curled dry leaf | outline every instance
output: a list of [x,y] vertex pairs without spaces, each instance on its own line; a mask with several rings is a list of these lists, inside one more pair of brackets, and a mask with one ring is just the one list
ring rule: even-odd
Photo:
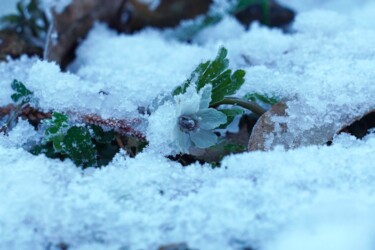
[[[375,110],[371,110],[360,117],[356,117],[348,121],[347,119],[335,121],[336,123],[325,124],[320,126],[315,126],[306,130],[295,131],[288,127],[287,122],[293,122],[293,124],[304,118],[294,119],[291,120],[286,112],[288,107],[285,102],[280,102],[272,107],[271,109],[261,116],[253,128],[248,145],[248,151],[257,151],[255,150],[267,151],[272,149],[276,146],[282,146],[286,149],[297,148],[295,147],[314,145],[324,145],[331,141],[334,136],[341,133],[348,133],[355,136],[360,139],[369,133],[370,129],[375,128]],[[342,124],[341,126],[336,124]],[[341,127],[341,129],[336,128]]]
[[[136,31],[148,26],[163,28],[168,27],[173,27],[179,24],[182,20],[194,18],[199,15],[206,14],[213,1],[211,0],[161,0],[159,5],[154,9],[153,9],[137,0],[129,0],[130,20],[127,26],[127,30]],[[247,27],[254,21],[265,21],[266,24],[272,27],[281,27],[289,24],[294,20],[295,12],[289,8],[288,8],[277,3],[276,1],[270,0],[267,13],[265,13],[261,4],[252,4],[235,15],[238,20]]]
[[157,27],[162,28],[167,27],[171,27],[175,26],[179,24],[181,20],[187,19],[191,19],[201,14],[205,14],[208,10],[213,0],[160,0],[160,4],[155,9],[151,9],[148,5],[144,4],[137,0],[129,0],[129,7],[131,14],[131,18],[129,24],[129,29],[132,31],[139,30],[147,26]]
[[337,134],[344,133],[348,133],[360,139],[361,139],[369,133],[369,130],[375,128],[375,110],[371,110],[360,117],[357,117],[354,119],[348,124],[338,131]]
[[113,25],[121,18],[121,14],[126,1],[127,0],[73,0],[71,4],[64,9],[60,14],[55,11],[52,11],[52,21],[47,41],[45,52],[45,60],[54,61],[64,68],[69,64],[74,57],[74,51],[79,41],[85,37],[95,21],[102,21]]
[[270,110],[265,113],[259,118],[252,131],[249,141],[248,146],[248,151],[254,151],[259,150],[266,151],[271,149],[277,145],[283,145],[287,148],[289,148],[289,142],[284,136],[287,131],[287,127],[286,123],[280,122],[281,119],[274,119],[279,117],[284,118],[287,116],[286,110],[288,105],[284,102],[279,102],[273,106]]

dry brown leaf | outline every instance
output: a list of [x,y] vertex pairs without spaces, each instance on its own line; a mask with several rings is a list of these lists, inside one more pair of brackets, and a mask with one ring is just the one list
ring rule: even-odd
[[283,136],[287,131],[287,127],[285,123],[280,123],[274,120],[275,117],[285,117],[287,116],[286,112],[287,106],[285,102],[279,102],[273,106],[270,110],[263,114],[258,120],[253,129],[249,140],[248,147],[248,151],[254,151],[259,150],[266,151],[272,149],[276,145],[283,145],[287,148],[289,148],[288,143]]
[[4,31],[0,31],[0,60],[5,60],[7,56],[9,56],[13,58],[17,58],[24,54],[26,54],[30,56],[36,55],[41,56],[43,51],[39,48],[26,41],[21,35],[14,31],[10,31],[2,30]]
[[49,61],[54,61],[64,69],[71,61],[74,57],[74,52],[77,45],[80,40],[83,39],[91,28],[94,22],[98,20],[107,23],[112,24],[119,20],[126,0],[73,0],[71,4],[64,9],[62,13],[52,12],[52,20],[47,42],[45,53],[45,59]]
[[375,110],[371,110],[363,115],[364,116],[354,118],[351,122],[346,125],[341,129],[337,132],[337,134],[344,133],[348,133],[360,139],[361,139],[368,134],[369,130],[375,128]]
[[131,17],[129,25],[131,31],[139,30],[145,27],[149,26],[162,28],[167,27],[173,27],[179,24],[181,20],[187,19],[191,19],[199,15],[207,12],[213,0],[161,0],[159,6],[154,10],[150,10],[146,4],[139,3],[141,2],[137,0],[129,0],[129,6],[131,13]]
[[286,111],[288,107],[285,102],[280,102],[272,107],[271,109],[261,116],[253,128],[248,145],[248,151],[257,151],[255,150],[267,151],[272,149],[276,146],[282,146],[286,149],[296,148],[301,146],[318,145],[324,145],[331,141],[334,136],[343,132],[351,134],[358,138],[362,138],[368,133],[370,129],[375,127],[375,110],[370,111],[360,117],[353,118],[348,122],[342,121],[341,129],[337,130],[337,125],[330,123],[324,124],[324,125],[311,127],[307,130],[293,131],[287,126],[287,122],[297,122],[300,120],[304,123],[303,118],[290,120]]

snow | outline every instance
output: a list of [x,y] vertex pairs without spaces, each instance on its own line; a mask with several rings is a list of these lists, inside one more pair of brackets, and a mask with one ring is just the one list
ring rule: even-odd
[[157,8],[160,4],[160,0],[138,0],[138,2],[142,3],[147,5],[150,10],[154,10],[157,9]]
[[12,13],[14,13],[16,9],[14,3],[14,1],[10,0],[4,0],[6,1],[2,1],[2,4],[0,10],[0,16],[6,15]]
[[[287,117],[280,117],[278,122],[287,122],[289,135],[300,140],[295,149],[285,151],[281,145],[268,152],[251,152],[224,157],[220,169],[196,163],[185,167],[164,157],[166,147],[151,148],[131,159],[121,151],[106,168],[81,170],[69,160],[62,161],[32,155],[20,147],[35,140],[36,130],[23,120],[6,136],[0,136],[0,249],[58,249],[62,243],[72,249],[156,249],[162,245],[184,242],[194,249],[243,249],[248,246],[257,249],[320,249],[339,250],[354,249],[369,250],[375,247],[374,237],[375,174],[372,164],[375,160],[375,136],[373,132],[360,141],[349,135],[333,136],[343,125],[375,107],[375,70],[375,22],[373,18],[375,4],[370,0],[346,1],[339,0],[313,1],[282,0],[299,12],[290,34],[253,24],[247,32],[236,20],[228,17],[200,34],[189,44],[169,40],[163,32],[150,29],[131,35],[118,34],[102,24],[96,24],[88,36],[79,46],[76,59],[67,72],[61,72],[58,66],[52,63],[25,57],[0,63],[0,107],[11,103],[11,83],[13,79],[22,80],[38,99],[38,105],[41,109],[98,114],[105,118],[141,117],[154,132],[152,139],[156,144],[166,142],[173,126],[166,126],[168,119],[173,119],[172,108],[167,105],[159,111],[162,115],[156,118],[138,115],[138,106],[148,107],[159,94],[169,93],[186,79],[198,63],[214,58],[219,47],[224,45],[228,50],[232,68],[243,68],[247,71],[246,82],[239,92],[238,97],[254,91],[278,96],[288,102]],[[322,146],[326,139],[334,136],[332,147]]]
[[[347,147],[340,144],[332,147],[308,147],[286,152],[280,149],[270,153],[258,152],[226,157],[221,169],[213,169],[209,166],[192,165],[185,168],[158,155],[143,153],[133,160],[120,155],[106,168],[93,170],[87,175],[83,174],[69,161],[63,162],[32,156],[20,149],[0,147],[0,155],[2,159],[0,191],[3,195],[0,213],[2,229],[2,249],[22,249],[26,244],[37,249],[46,244],[56,245],[61,242],[66,242],[74,249],[81,249],[86,243],[98,248],[103,245],[111,249],[128,246],[132,249],[155,249],[163,243],[188,242],[190,247],[210,249],[235,249],[248,245],[268,249],[285,249],[293,244],[299,244],[302,249],[306,249],[310,241],[296,241],[295,235],[318,242],[329,237],[337,248],[328,248],[332,245],[324,245],[323,249],[343,249],[340,244],[358,242],[366,249],[373,249],[370,235],[375,232],[370,218],[373,218],[374,192],[372,164],[374,160],[375,138],[371,135],[364,141],[358,141],[358,145]],[[359,230],[352,239],[353,227]],[[331,238],[324,234],[337,231]]]

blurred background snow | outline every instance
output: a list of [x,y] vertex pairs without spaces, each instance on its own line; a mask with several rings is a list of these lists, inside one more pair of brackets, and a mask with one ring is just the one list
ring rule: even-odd
[[15,13],[16,9],[15,6],[16,0],[2,0],[0,3],[0,16],[1,16],[6,14]]

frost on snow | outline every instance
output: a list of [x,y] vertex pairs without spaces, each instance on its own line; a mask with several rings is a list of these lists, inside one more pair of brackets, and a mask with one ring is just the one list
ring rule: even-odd
[[[103,117],[119,118],[139,115],[136,108],[146,107],[160,94],[169,93],[186,79],[197,64],[214,56],[218,48],[223,45],[228,49],[232,68],[246,68],[246,82],[237,94],[239,98],[250,92],[267,93],[284,99],[288,106],[286,119],[290,138],[300,138],[302,147],[287,152],[277,146],[274,151],[245,153],[224,158],[221,168],[212,169],[209,165],[193,164],[184,168],[179,164],[163,157],[169,149],[159,143],[169,143],[175,125],[174,104],[166,102],[152,116],[141,116],[149,123],[150,147],[132,160],[120,152],[106,168],[79,170],[70,160],[60,161],[32,155],[20,148],[21,143],[28,145],[35,135],[34,128],[22,120],[7,136],[0,135],[0,249],[56,249],[64,243],[72,249],[156,249],[162,245],[184,242],[194,249],[241,249],[248,247],[267,250],[314,249],[340,250],[353,249],[369,250],[375,247],[374,237],[375,173],[373,165],[375,158],[375,137],[373,133],[360,141],[348,135],[335,136],[331,147],[310,145],[322,143],[314,138],[328,138],[349,121],[375,107],[375,46],[375,22],[373,16],[375,5],[372,1],[310,0],[300,1],[294,0],[289,3],[301,12],[292,27],[293,33],[287,34],[255,24],[247,32],[234,20],[226,17],[217,25],[206,30],[188,45],[168,40],[161,31],[149,29],[133,35],[118,34],[101,24],[97,24],[78,49],[76,61],[69,67],[69,72],[62,72],[55,64],[27,57],[0,63],[0,107],[11,103],[11,82],[15,78],[25,83],[38,99],[38,106],[44,110],[72,111],[97,114]],[[227,36],[234,29],[237,35]]]
[[[72,163],[32,156],[20,149],[0,147],[1,166],[0,173],[0,187],[2,203],[0,209],[1,249],[40,249],[48,244],[54,246],[65,241],[74,249],[84,249],[84,245],[90,245],[95,249],[106,246],[109,250],[127,246],[131,249],[155,249],[160,245],[173,242],[188,242],[192,248],[215,249],[237,249],[248,245],[262,249],[308,249],[312,241],[324,249],[348,249],[352,246],[359,246],[364,250],[373,248],[374,225],[370,223],[375,216],[373,210],[375,199],[371,194],[375,191],[373,183],[375,176],[371,162],[375,160],[375,136],[368,136],[364,142],[359,142],[349,147],[338,145],[329,148],[309,147],[287,152],[280,150],[268,153],[260,152],[231,156],[224,159],[222,169],[213,169],[209,166],[192,165],[187,168],[181,168],[178,163],[171,162],[160,156],[151,154],[142,154],[132,160],[120,155],[107,167],[82,174]],[[326,241],[330,234],[330,246]]]

